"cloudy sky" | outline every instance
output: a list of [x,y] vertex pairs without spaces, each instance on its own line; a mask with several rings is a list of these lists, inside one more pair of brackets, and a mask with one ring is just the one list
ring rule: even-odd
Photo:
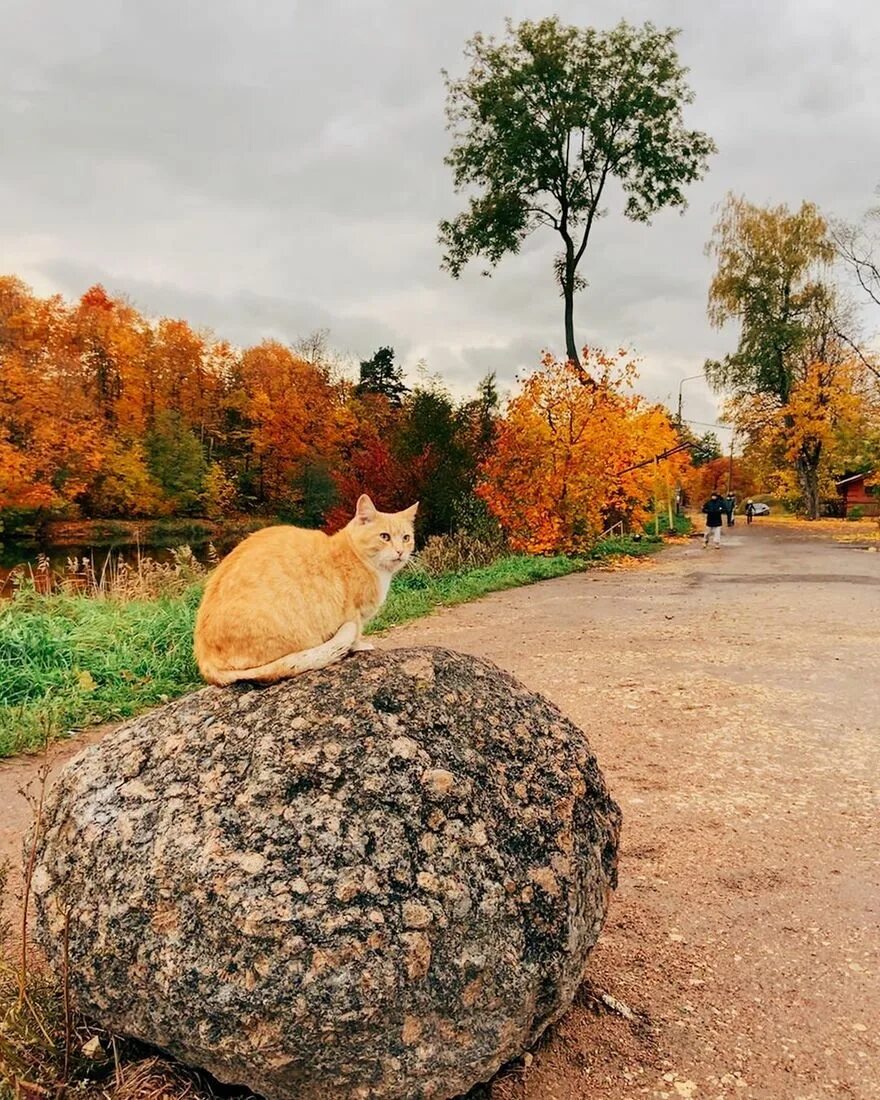
[[[699,371],[705,358],[730,348],[736,333],[713,333],[704,316],[710,265],[703,253],[716,205],[730,189],[760,203],[815,201],[830,213],[855,219],[871,204],[880,176],[880,6],[871,0],[593,0],[114,0],[4,0],[0,44],[0,270],[23,276],[37,291],[78,295],[95,280],[131,298],[145,313],[178,315],[241,344],[271,336],[288,341],[325,326],[335,346],[357,357],[390,342],[409,368],[422,358],[462,393],[490,368],[506,383],[535,363],[541,347],[563,348],[561,304],[549,277],[554,235],[536,235],[520,256],[505,260],[491,279],[480,278],[478,266],[456,283],[439,270],[436,222],[460,208],[442,159],[447,148],[441,68],[463,73],[462,45],[474,31],[501,32],[504,20],[558,14],[567,21],[609,26],[621,18],[682,26],[679,48],[697,97],[686,121],[714,136],[720,150],[705,181],[692,187],[688,212],[659,214],[651,227],[629,224],[613,207],[597,229],[583,270],[591,285],[578,304],[578,341],[631,346],[643,357],[641,388],[653,398],[676,400],[679,379]],[[686,386],[686,416],[714,420],[715,400],[700,380]]]

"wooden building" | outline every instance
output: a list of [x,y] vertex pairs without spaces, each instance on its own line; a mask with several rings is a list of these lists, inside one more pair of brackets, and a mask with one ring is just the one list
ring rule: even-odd
[[866,485],[866,481],[874,477],[874,473],[870,471],[862,473],[854,474],[844,477],[836,483],[837,492],[841,495],[844,515],[849,516],[854,508],[859,507],[865,516],[877,516],[880,512],[880,495],[877,495],[877,489],[871,489]]

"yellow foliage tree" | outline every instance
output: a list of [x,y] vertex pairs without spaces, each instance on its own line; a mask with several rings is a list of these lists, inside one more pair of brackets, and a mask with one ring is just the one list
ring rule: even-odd
[[[610,356],[601,350],[585,348],[582,365],[545,356],[540,369],[524,379],[521,393],[512,399],[499,427],[495,447],[483,466],[479,492],[504,529],[513,548],[534,553],[582,551],[590,546],[607,525],[620,520],[634,525],[645,519],[649,500],[658,494],[657,472],[651,464],[638,470],[628,469],[674,446],[679,440],[666,412],[629,391],[637,369],[623,349]],[[663,463],[666,481],[674,480],[689,460],[678,456]]]
[[834,480],[856,457],[857,443],[866,437],[875,414],[870,392],[870,380],[861,364],[856,360],[831,361],[807,361],[793,377],[788,400],[782,403],[771,394],[740,395],[727,403],[726,412],[747,440],[744,456],[754,477],[764,491],[800,504],[808,516],[819,516],[822,499],[834,496]]

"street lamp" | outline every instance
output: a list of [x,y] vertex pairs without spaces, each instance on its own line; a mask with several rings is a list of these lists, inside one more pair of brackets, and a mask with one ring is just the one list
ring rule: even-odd
[[682,388],[684,384],[689,381],[704,377],[705,376],[701,373],[697,375],[685,377],[680,381],[678,395],[678,423],[680,430],[683,424],[682,417]]

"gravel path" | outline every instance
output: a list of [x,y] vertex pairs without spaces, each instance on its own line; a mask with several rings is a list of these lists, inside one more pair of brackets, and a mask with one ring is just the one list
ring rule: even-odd
[[[581,574],[488,598],[395,631],[390,644],[436,643],[487,656],[546,694],[587,731],[625,818],[619,888],[589,975],[593,987],[526,1066],[493,1086],[493,1100],[665,1097],[799,1099],[880,1097],[880,979],[880,813],[880,555],[778,527],[738,525],[727,531],[722,551],[703,550],[697,540],[666,552],[658,562],[638,572]],[[633,1021],[605,1011],[598,994],[608,992],[633,1010]]]
[[[524,1064],[513,1067],[484,1094],[495,1100],[553,1100],[661,1098],[803,1100],[880,1097],[880,981],[880,818],[877,795],[880,754],[880,554],[758,523],[727,531],[722,551],[703,551],[695,539],[637,570],[581,574],[487,598],[393,631],[383,645],[439,644],[488,657],[549,697],[586,730],[625,816],[619,887],[580,1002]],[[0,854],[17,855],[28,809],[15,792],[36,773],[34,758],[0,764]],[[607,1009],[603,993],[624,1003],[631,1017]]]

